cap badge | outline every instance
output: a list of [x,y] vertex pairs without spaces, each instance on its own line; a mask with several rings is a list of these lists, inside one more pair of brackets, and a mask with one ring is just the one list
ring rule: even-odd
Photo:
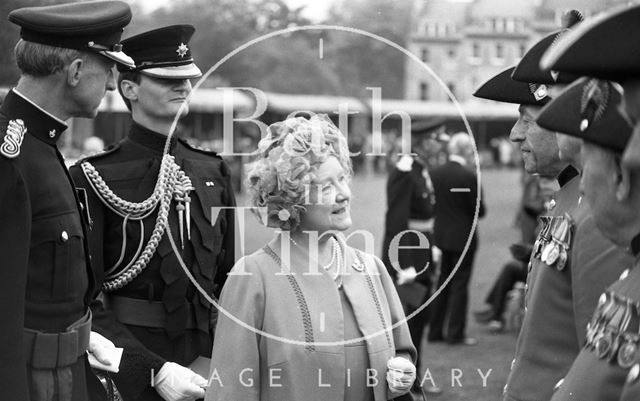
[[529,84],[530,90],[536,101],[540,101],[548,96],[547,86],[546,85],[542,85],[538,86],[535,84],[531,83]]
[[24,124],[23,120],[19,119],[14,120],[10,120],[7,127],[3,143],[0,147],[0,153],[8,158],[14,158],[18,156],[20,152],[20,148],[23,141],[24,135],[27,131],[27,129]]
[[583,132],[593,123],[599,120],[603,115],[608,105],[609,97],[609,86],[606,82],[595,79],[592,79],[584,86],[581,101],[580,111],[582,118],[580,125],[580,130]]
[[189,49],[188,48],[185,44],[181,42],[176,51],[177,54],[182,58],[186,55]]

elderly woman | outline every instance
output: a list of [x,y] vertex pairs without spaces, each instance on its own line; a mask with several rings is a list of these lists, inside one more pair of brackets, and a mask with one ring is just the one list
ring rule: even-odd
[[345,136],[323,115],[314,115],[310,119],[296,117],[271,125],[266,136],[259,144],[259,159],[249,167],[248,188],[262,222],[277,229],[275,238],[261,249],[239,261],[230,274],[221,295],[220,304],[222,309],[217,326],[212,358],[211,374],[206,400],[244,401],[259,400],[288,401],[389,400],[407,393],[415,379],[415,353],[397,294],[385,267],[378,258],[348,246],[341,232],[351,227],[350,204],[351,165]]

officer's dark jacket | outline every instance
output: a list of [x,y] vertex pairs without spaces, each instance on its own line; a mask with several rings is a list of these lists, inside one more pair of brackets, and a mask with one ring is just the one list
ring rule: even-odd
[[[444,250],[462,252],[472,230],[478,199],[478,187],[477,176],[470,168],[453,161],[448,162],[432,171],[431,175],[435,191],[435,225],[434,229],[435,245]],[[479,212],[478,216],[483,217],[485,213],[484,203],[480,197]],[[477,236],[474,230],[471,246],[475,246]],[[450,189],[460,189],[463,191],[454,191]]]
[[[403,231],[409,229],[409,223],[410,219],[427,220],[433,217],[433,192],[428,189],[423,172],[424,167],[422,163],[414,159],[411,165],[411,170],[403,171],[396,167],[390,172],[386,185],[387,203],[388,207],[385,218],[385,235],[381,259],[392,277],[396,278],[396,270],[392,267],[388,252],[390,243],[394,237]],[[413,266],[417,271],[421,271],[430,260],[430,251],[426,249],[399,249],[398,254],[399,267],[404,269]],[[399,246],[415,246],[419,245],[417,236],[411,234],[404,234],[399,242]],[[426,274],[418,275],[417,280],[424,282],[429,279]],[[432,233],[424,233],[430,241]]]
[[[27,131],[17,154],[13,159],[0,153],[0,247],[2,254],[0,273],[0,319],[2,326],[0,333],[0,400],[28,400],[27,377],[27,361],[24,328],[50,333],[63,332],[86,313],[93,291],[93,277],[88,263],[83,220],[73,184],[56,145],[67,126],[12,91],[6,95],[0,111],[0,130],[4,142],[9,121],[22,120]],[[83,387],[84,377],[75,377],[78,370],[74,370],[74,387]],[[80,371],[84,372],[83,360]]]
[[576,170],[569,165],[558,178],[561,188],[555,195],[555,207],[542,215],[543,226],[535,243],[553,243],[559,230],[546,233],[545,226],[558,226],[558,222],[568,221],[573,226],[567,262],[562,266],[556,261],[549,264],[542,260],[545,252],[536,251],[535,245],[528,267],[529,271],[526,287],[525,306],[525,316],[520,334],[517,341],[515,356],[505,391],[505,400],[512,401],[547,400],[551,398],[556,384],[564,377],[585,341],[587,330],[586,326],[596,306],[601,293],[606,287],[617,279],[622,271],[632,263],[629,257],[602,235],[595,226],[586,202],[580,199],[579,180]]
[[[123,288],[106,294],[107,305],[114,296],[137,300],[146,300],[162,306],[166,315],[164,327],[142,327],[147,324],[133,325],[130,321],[138,319],[135,311],[125,319],[119,318],[100,301],[93,302],[94,328],[118,345],[125,348],[119,374],[115,375],[115,380],[125,399],[160,399],[154,389],[150,388],[151,370],[156,373],[167,360],[187,366],[199,356],[210,357],[217,311],[193,285],[179,264],[167,236],[166,230],[154,255],[140,275]],[[182,252],[175,201],[171,202],[169,217],[170,231],[186,265],[207,294],[217,296],[233,263],[233,211],[224,209],[216,216],[211,207],[236,206],[227,166],[216,153],[193,148],[186,141],[172,137],[170,151],[176,162],[189,177],[195,190],[191,191],[191,242],[187,240],[186,225],[183,229],[185,246]],[[85,159],[94,166],[114,193],[127,201],[141,202],[152,194],[158,175],[166,137],[134,123],[128,137],[104,153]],[[87,190],[91,223],[89,239],[93,265],[98,284],[103,282],[105,272],[113,266],[121,256],[123,219],[107,208],[96,195],[80,167],[81,160],[71,171],[78,187]],[[129,264],[140,244],[141,230],[140,221],[129,221],[126,225],[126,249],[122,265]],[[155,224],[158,208],[144,220],[143,247],[147,243]]]

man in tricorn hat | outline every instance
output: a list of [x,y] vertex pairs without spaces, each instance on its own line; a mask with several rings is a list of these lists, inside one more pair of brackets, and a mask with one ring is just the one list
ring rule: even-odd
[[[620,165],[620,157],[631,134],[631,127],[618,110],[622,94],[617,85],[594,79],[583,78],[570,87],[542,110],[537,120],[539,124],[549,129],[558,130],[583,141],[582,150],[584,167],[582,177],[582,188],[598,229],[624,251],[640,226],[640,216],[637,212],[640,184],[637,174],[633,174]],[[600,297],[597,308],[588,326],[585,344],[554,396],[554,400],[588,400],[619,399],[624,381],[633,365],[637,363],[637,331],[639,327],[638,310],[634,305],[637,298],[636,294],[628,291],[630,281],[634,280],[628,272],[634,261],[630,257],[624,265],[625,270],[620,277],[621,281],[612,285]]]
[[16,9],[9,14],[9,20],[21,27],[20,39],[15,48],[15,56],[21,75],[18,84],[6,96],[0,109],[1,144],[0,149],[0,247],[3,257],[0,273],[0,319],[2,326],[0,333],[0,400],[88,400],[88,382],[96,379],[88,368],[86,350],[96,351],[99,338],[91,334],[91,315],[88,307],[93,295],[94,278],[89,265],[83,209],[57,146],[58,141],[68,126],[65,121],[72,117],[95,117],[98,106],[106,91],[115,89],[114,62],[133,65],[133,61],[120,51],[119,41],[123,30],[132,17],[128,4],[118,1],[104,1]]
[[[202,76],[194,61],[188,43],[195,30],[189,25],[173,25],[139,34],[123,41],[123,49],[135,60],[136,68],[121,68],[118,80],[120,93],[132,115],[132,127],[126,138],[103,153],[82,160],[70,170],[78,186],[88,194],[92,227],[89,237],[94,270],[102,291],[102,301],[92,304],[95,328],[124,350],[119,372],[113,378],[125,400],[191,400],[203,397],[212,345],[217,314],[215,307],[206,299],[207,294],[217,296],[233,263],[233,215],[231,210],[219,208],[235,206],[228,167],[215,152],[196,149],[176,133],[168,139],[173,122],[188,113],[187,99],[192,89],[190,79]],[[201,289],[195,288],[185,268]]]
[[547,212],[541,218],[542,225],[531,256],[525,299],[525,316],[516,347],[516,351],[505,393],[505,400],[550,399],[557,382],[562,378],[577,355],[586,336],[586,325],[603,289],[617,278],[629,259],[595,229],[586,204],[581,202],[576,151],[575,147],[566,147],[561,159],[555,133],[539,126],[535,121],[542,108],[559,89],[576,79],[576,75],[542,71],[538,65],[544,51],[560,36],[566,34],[566,30],[553,33],[544,38],[524,56],[513,75],[523,81],[509,80],[509,72],[499,74],[478,90],[475,96],[520,104],[520,117],[509,138],[520,145],[527,172],[557,178],[561,187]]
[[[628,401],[640,399],[640,361],[637,354],[640,346],[638,307],[640,283],[638,263],[640,252],[640,189],[640,69],[640,58],[638,50],[640,5],[618,7],[587,20],[572,33],[561,40],[545,54],[541,62],[543,68],[573,72],[620,83],[624,90],[622,106],[608,100],[603,83],[592,87],[588,102],[580,109],[581,117],[578,136],[584,138],[583,152],[586,164],[583,183],[585,194],[594,209],[594,216],[604,232],[622,247],[629,249],[636,259],[633,267],[627,277],[611,286],[602,298],[603,302],[595,312],[590,328],[590,341],[574,364],[558,394],[557,399],[573,399],[568,391],[577,386],[594,391],[590,394],[584,393],[584,399],[614,399]],[[618,130],[608,129],[606,135],[590,135],[591,125],[609,110],[607,105],[620,108],[634,131],[630,139]],[[610,311],[624,311],[624,323],[610,318]],[[611,327],[610,331],[603,325],[608,323]]]

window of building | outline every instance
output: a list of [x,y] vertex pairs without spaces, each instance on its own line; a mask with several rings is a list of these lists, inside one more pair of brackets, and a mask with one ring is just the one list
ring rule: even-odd
[[519,46],[519,57],[523,57],[527,50],[527,45],[525,43],[521,43]]
[[449,90],[453,95],[454,96],[456,96],[455,88],[456,89],[455,83],[451,82],[449,82],[448,81],[447,86]]
[[475,58],[480,58],[481,56],[480,52],[481,54],[480,44],[476,42],[475,41],[472,45],[472,57]]
[[504,54],[504,47],[502,43],[496,43],[495,50],[495,58],[500,59],[504,59],[505,55]]
[[495,31],[498,32],[503,32],[504,30],[504,19],[502,18],[496,18],[495,21]]
[[447,52],[448,56],[450,59],[454,59],[456,56],[456,49],[453,47],[449,47]]
[[515,30],[515,20],[512,18],[508,18],[506,21],[506,31],[509,33],[513,33]]
[[419,96],[422,101],[428,100],[428,84],[424,82],[422,82],[420,83],[419,92]]
[[429,60],[429,50],[426,48],[422,48],[420,57],[423,62],[428,62]]
[[427,36],[431,37],[435,37],[436,35],[436,27],[434,23],[426,23],[426,28]]
[[437,26],[437,36],[440,37],[446,37],[447,35],[447,27],[445,23],[438,23]]

